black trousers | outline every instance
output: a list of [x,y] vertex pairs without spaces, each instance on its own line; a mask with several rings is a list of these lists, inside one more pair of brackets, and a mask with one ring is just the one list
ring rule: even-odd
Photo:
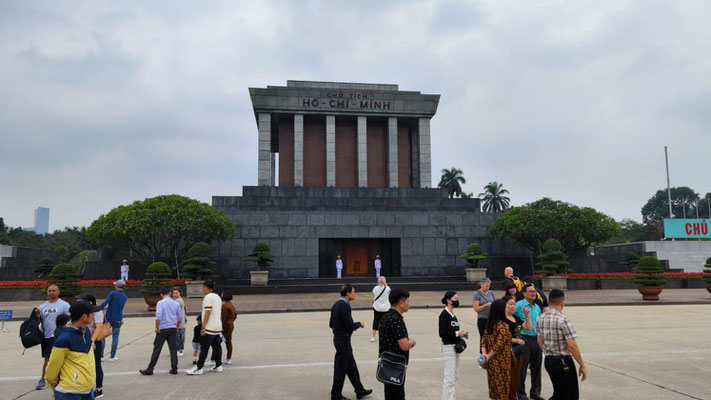
[[530,397],[540,397],[541,389],[541,377],[542,355],[542,351],[538,345],[536,336],[521,335],[521,338],[526,342],[523,350],[521,366],[521,374],[518,392],[518,398],[526,398],[526,393],[525,384],[527,372],[530,365],[531,375],[531,382]]
[[480,337],[479,353],[480,352],[481,354],[481,349],[483,341],[483,337],[484,333],[488,320],[487,318],[478,318],[477,321],[477,326]]
[[554,392],[551,400],[579,400],[579,392],[577,374],[576,368],[572,356],[545,356],[545,368],[549,375],[552,383]]
[[214,335],[207,334],[200,337],[200,353],[199,358],[196,364],[198,369],[202,369],[210,348],[212,348],[213,359],[215,362],[215,367],[222,366],[222,349],[221,345],[222,341],[220,334]]
[[404,385],[400,386],[387,384],[384,384],[384,396],[385,400],[405,400],[405,394]]
[[357,394],[366,391],[361,382],[357,366],[352,351],[350,335],[334,335],[333,341],[336,352],[334,359],[334,371],[333,382],[331,392],[331,398],[340,400],[342,396],[342,391],[346,375],[347,375]]
[[156,334],[153,345],[153,350],[147,370],[153,371],[165,342],[167,341],[170,354],[171,364],[171,370],[177,370],[178,365],[177,348],[177,342],[176,340],[177,328],[169,328],[161,330]]

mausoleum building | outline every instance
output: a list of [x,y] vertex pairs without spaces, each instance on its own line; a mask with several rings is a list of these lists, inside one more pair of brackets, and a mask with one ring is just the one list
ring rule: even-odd
[[231,240],[218,245],[221,275],[233,278],[246,278],[255,265],[242,261],[258,241],[268,243],[276,257],[270,275],[275,278],[302,278],[335,277],[335,258],[340,255],[344,265],[343,276],[375,276],[373,261],[378,254],[383,264],[382,274],[388,276],[464,275],[464,262],[458,257],[470,242],[480,243],[491,256],[488,265],[497,270],[509,264],[528,264],[528,253],[517,246],[490,239],[487,231],[497,215],[481,212],[478,199],[448,199],[445,190],[432,188],[430,121],[436,113],[440,95],[398,90],[398,85],[299,81],[287,81],[287,85],[249,89],[257,127],[258,153],[258,186],[245,186],[241,196],[213,196],[213,207],[225,212],[237,225],[237,235]]

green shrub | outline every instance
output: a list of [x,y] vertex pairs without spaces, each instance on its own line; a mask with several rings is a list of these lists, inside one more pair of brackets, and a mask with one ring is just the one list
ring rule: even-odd
[[639,258],[636,253],[632,252],[627,252],[629,253],[626,253],[622,261],[619,262],[620,265],[627,266],[629,270],[630,271],[634,271],[634,270],[636,266],[639,261]]
[[472,268],[478,268],[478,262],[487,258],[488,258],[488,254],[483,252],[482,246],[476,243],[472,243],[467,246],[465,254],[460,255],[459,258],[466,259],[467,267]]
[[633,283],[644,286],[657,286],[662,285],[666,282],[666,278],[662,275],[663,269],[656,257],[650,256],[643,256],[639,261],[635,270],[636,275],[633,278]]
[[189,254],[190,258],[185,261],[186,264],[183,268],[183,275],[185,278],[205,280],[215,278],[213,266],[217,263],[208,257],[212,250],[210,244],[203,242],[198,242],[189,249]]
[[[705,265],[703,266],[705,267],[704,272],[708,274],[711,274],[711,257],[709,257],[706,261]],[[705,275],[703,278],[706,283],[711,284],[711,275]]]
[[51,257],[44,257],[39,260],[39,264],[35,267],[33,271],[39,276],[37,277],[42,277],[51,272],[56,263],[55,259]]
[[243,261],[253,262],[257,263],[258,270],[263,271],[268,269],[270,264],[273,262],[274,256],[270,252],[270,246],[266,243],[261,242],[256,244],[252,251]]
[[544,252],[537,256],[538,261],[535,265],[542,269],[535,271],[540,274],[551,275],[555,275],[563,273],[570,272],[569,266],[569,262],[566,261],[567,256],[562,250],[562,245],[557,239],[549,239],[544,242],[543,247]]
[[78,284],[80,278],[76,268],[73,264],[63,263],[54,266],[49,274],[48,284],[56,284],[60,290],[59,298],[71,298],[82,292],[82,286]]
[[148,266],[142,286],[140,290],[144,295],[161,295],[161,287],[167,286],[170,279],[171,271],[169,266],[163,262],[154,262]]

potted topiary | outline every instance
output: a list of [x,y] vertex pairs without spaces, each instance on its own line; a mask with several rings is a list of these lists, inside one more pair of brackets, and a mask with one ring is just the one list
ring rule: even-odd
[[38,265],[34,268],[33,272],[37,274],[38,277],[42,277],[45,276],[52,271],[53,268],[56,264],[55,259],[51,257],[42,257],[39,261]]
[[[70,303],[74,303],[76,295],[82,292],[82,286],[79,284],[80,278],[74,265],[66,263],[55,265],[49,274],[48,284],[56,284],[59,288],[60,292],[59,297]],[[45,289],[42,291],[46,291],[46,287]]]
[[161,300],[161,288],[167,285],[170,279],[171,269],[165,262],[154,262],[148,266],[140,292],[144,294],[144,300],[148,306],[148,311],[155,311],[157,302]]
[[185,261],[186,265],[182,268],[183,276],[189,279],[185,282],[186,286],[186,297],[203,297],[202,286],[204,281],[215,277],[213,268],[216,263],[208,257],[212,250],[210,244],[203,242],[197,242],[190,248],[188,253],[190,258]]
[[255,262],[257,265],[257,271],[250,271],[250,284],[253,286],[266,286],[268,283],[269,273],[268,268],[274,257],[270,252],[270,246],[266,243],[261,242],[256,244],[252,252],[242,261]]
[[662,291],[663,285],[666,281],[666,278],[662,275],[663,271],[660,263],[655,256],[645,256],[639,259],[635,272],[636,274],[633,278],[633,282],[639,285],[638,290],[642,295],[644,300],[659,300],[659,295]]
[[466,276],[468,282],[479,282],[487,275],[487,268],[479,268],[479,262],[488,258],[488,254],[483,252],[483,249],[481,245],[476,243],[472,243],[467,246],[465,254],[460,255],[459,258],[466,260],[467,266],[465,270]]
[[538,261],[535,265],[540,268],[537,273],[542,274],[542,290],[549,291],[555,289],[565,291],[567,288],[567,277],[558,275],[569,272],[569,262],[566,261],[567,256],[562,250],[562,245],[557,239],[547,239],[543,245],[543,252],[537,256]]
[[633,272],[636,267],[637,263],[639,262],[639,258],[636,253],[632,252],[627,252],[629,253],[626,253],[622,261],[619,262],[619,264],[626,267],[625,270],[631,272]]
[[711,257],[709,257],[706,261],[705,265],[703,266],[705,267],[704,271],[705,275],[704,274],[703,279],[707,284],[706,288],[709,293],[711,293]]

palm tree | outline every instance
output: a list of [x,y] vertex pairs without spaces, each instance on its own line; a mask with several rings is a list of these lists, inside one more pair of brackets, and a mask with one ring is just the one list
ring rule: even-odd
[[442,171],[442,176],[440,181],[438,187],[447,189],[449,198],[453,198],[455,195],[460,196],[462,192],[462,188],[460,184],[465,184],[466,182],[465,178],[462,176],[463,172],[461,169],[456,168],[452,167],[450,170],[444,169]]
[[509,194],[508,190],[503,189],[503,184],[494,181],[487,184],[484,188],[484,193],[480,193],[479,197],[483,199],[483,210],[486,212],[500,212],[510,208],[510,199],[504,195]]

